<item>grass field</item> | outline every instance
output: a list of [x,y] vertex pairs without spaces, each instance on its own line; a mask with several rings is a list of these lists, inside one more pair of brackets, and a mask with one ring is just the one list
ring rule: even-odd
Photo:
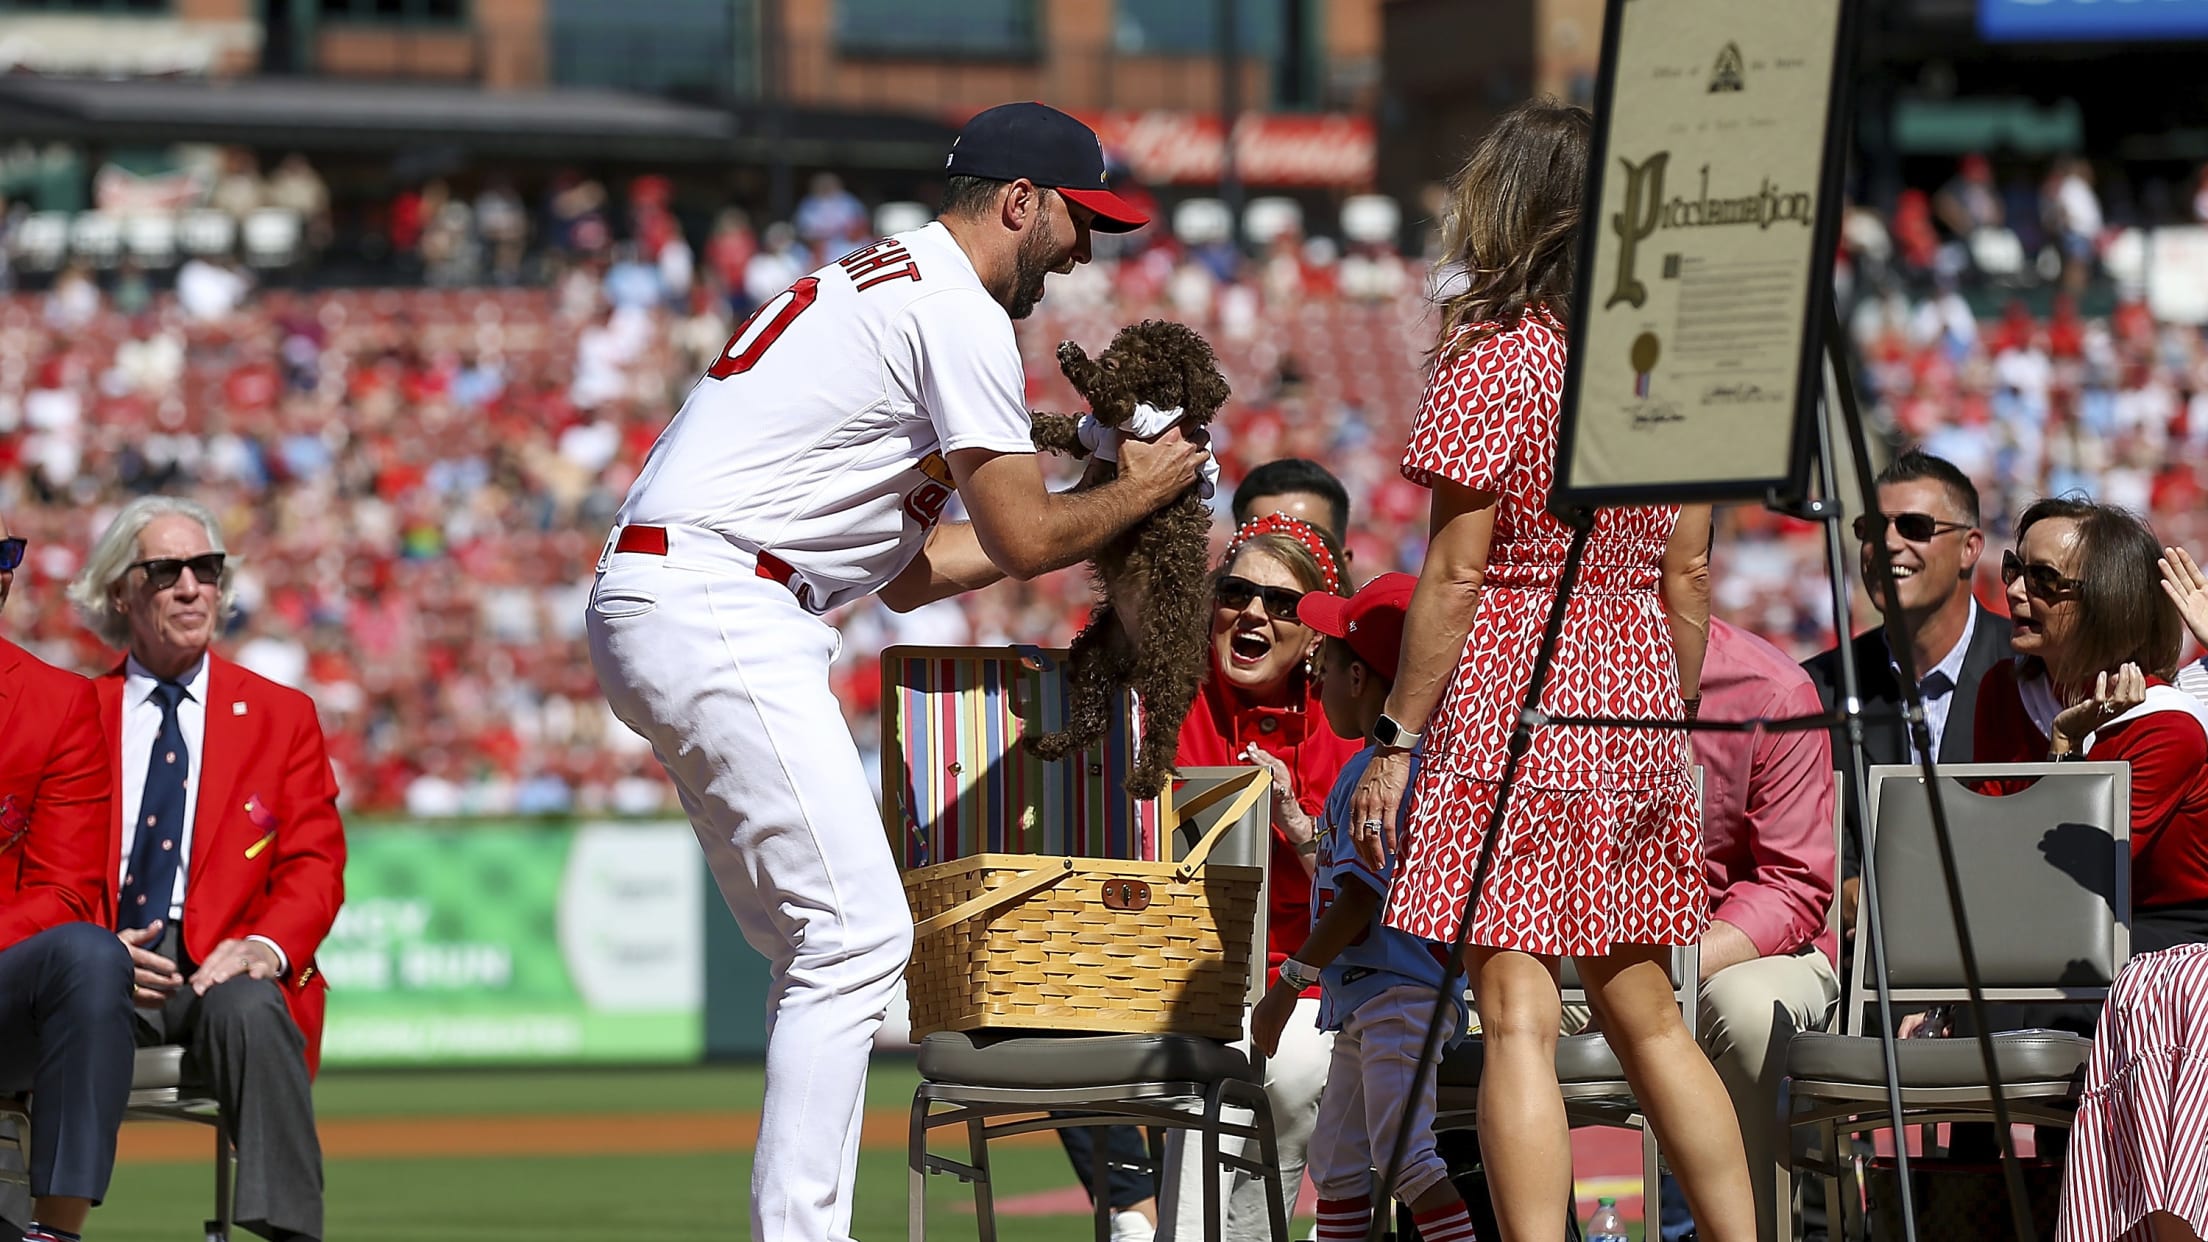
[[[755,1113],[763,1084],[755,1066],[662,1071],[330,1074],[317,1087],[318,1117],[332,1151],[327,1163],[328,1236],[336,1242],[689,1242],[707,1239],[735,1242],[746,1237],[750,1155],[714,1133],[703,1137],[714,1150],[621,1154],[622,1136],[607,1135],[603,1154],[514,1155],[487,1148],[471,1154],[345,1156],[338,1149],[353,1124],[417,1120],[425,1148],[448,1146],[444,1130],[496,1118],[528,1128],[559,1127],[586,1144],[592,1116],[663,1118]],[[92,1218],[90,1237],[106,1242],[177,1242],[198,1238],[197,1225],[212,1209],[207,1130],[176,1123],[134,1123],[125,1130],[125,1152],[108,1201]],[[870,1242],[906,1235],[904,1151],[871,1143],[862,1158],[853,1234]],[[1071,1177],[1056,1143],[1013,1143],[992,1150],[1000,1198],[1062,1187]],[[948,1239],[972,1236],[971,1191],[951,1178],[937,1178],[931,1190],[930,1231]],[[1001,1218],[1003,1242],[1059,1242],[1085,1236],[1085,1216]],[[916,1078],[908,1061],[880,1063],[870,1079],[868,1109],[907,1110]]]
[[[334,1242],[735,1242],[746,1238],[750,1154],[763,1082],[756,1066],[693,1069],[329,1074],[317,1086],[317,1108],[327,1154],[328,1237]],[[87,1237],[104,1242],[198,1242],[200,1222],[212,1211],[209,1130],[179,1123],[133,1123],[125,1128],[122,1160],[107,1204],[94,1213]],[[903,1120],[917,1079],[908,1060],[879,1061],[869,1083],[868,1111],[898,1115],[891,1126],[871,1126],[862,1157],[853,1231],[860,1242],[888,1242],[906,1236]],[[1057,1144],[1045,1138],[991,1147],[999,1200],[1066,1187],[1071,1173]],[[930,1179],[930,1235],[952,1241],[974,1237],[971,1190],[947,1176]],[[1000,1216],[1003,1242],[1074,1242],[1089,1235],[1086,1215]]]

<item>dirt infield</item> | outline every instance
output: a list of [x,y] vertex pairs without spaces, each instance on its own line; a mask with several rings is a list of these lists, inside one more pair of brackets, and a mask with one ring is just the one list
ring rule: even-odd
[[[663,1112],[324,1119],[318,1127],[325,1158],[504,1157],[563,1155],[748,1152],[755,1146],[759,1125],[758,1112]],[[197,1124],[164,1122],[126,1124],[120,1137],[118,1160],[125,1163],[172,1163],[205,1161],[210,1155],[211,1130]],[[866,1113],[861,1144],[871,1148],[901,1149],[906,1142],[909,1111],[878,1109]],[[1026,1143],[1055,1141],[1048,1133],[1008,1137],[997,1142]]]

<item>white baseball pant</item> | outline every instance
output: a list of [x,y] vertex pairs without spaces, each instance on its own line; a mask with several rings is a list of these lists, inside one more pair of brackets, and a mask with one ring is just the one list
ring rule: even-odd
[[[1300,1188],[1335,1036],[1316,1027],[1320,1003],[1316,998],[1299,999],[1281,1035],[1277,1055],[1266,1059],[1264,1085],[1274,1124],[1282,1190],[1291,1216]],[[1185,1131],[1175,1130],[1168,1135],[1164,1177],[1160,1187],[1160,1220],[1156,1242],[1198,1242],[1203,1239],[1202,1144]],[[1272,1234],[1262,1178],[1232,1170],[1222,1173],[1222,1231],[1225,1242],[1265,1242]],[[1239,1154],[1247,1145],[1236,1139],[1222,1140],[1222,1150]],[[1230,1109],[1230,1115],[1242,1116],[1242,1110]],[[1248,1051],[1247,1039],[1236,1045]]]
[[667,554],[608,552],[592,594],[586,624],[597,679],[614,713],[651,743],[677,788],[717,883],[748,942],[772,962],[763,1109],[752,1177],[753,1242],[848,1242],[870,1045],[911,952],[911,919],[863,767],[829,684],[829,667],[841,643],[835,629],[799,607],[788,588],[757,576],[753,557],[707,531],[670,526]]
[[1311,1180],[1320,1199],[1353,1199],[1369,1193],[1374,1169],[1388,1159],[1404,1116],[1410,1115],[1411,1143],[1393,1189],[1395,1199],[1408,1204],[1448,1177],[1446,1163],[1438,1156],[1433,1128],[1437,1089],[1434,1068],[1417,1064],[1434,1007],[1432,988],[1406,984],[1380,993],[1352,1012],[1334,1038],[1333,1057],[1309,1154]]

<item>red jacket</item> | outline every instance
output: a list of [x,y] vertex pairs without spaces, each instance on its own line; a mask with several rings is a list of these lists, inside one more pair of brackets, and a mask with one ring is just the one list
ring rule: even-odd
[[[185,953],[199,962],[223,940],[260,934],[281,947],[291,967],[280,983],[292,1016],[305,1036],[310,1074],[318,1067],[327,985],[313,958],[342,903],[345,848],[342,823],[335,805],[337,790],[313,703],[306,696],[209,654],[205,727],[185,890]],[[111,759],[117,772],[121,770],[124,668],[121,664],[95,681]],[[111,812],[107,859],[112,873],[120,869],[122,840],[120,807]]]
[[110,835],[119,814],[112,800],[112,768],[101,730],[97,696],[87,679],[46,664],[9,641],[0,638],[0,950],[61,924],[82,921],[113,927],[117,853],[109,851]]
[[[2132,906],[2136,911],[2208,902],[2208,734],[2198,709],[2159,677],[2148,677],[2150,702],[2097,729],[2083,757],[2095,761],[2126,761],[2131,771]],[[2018,661],[2011,659],[1990,667],[1980,685],[1973,759],[1986,763],[2037,762],[2046,759],[2049,742],[2026,710],[2017,680]],[[2190,710],[2155,710],[2168,702]]]
[[[1283,708],[1246,705],[1214,667],[1202,686],[1179,735],[1176,762],[1180,766],[1245,766],[1241,751],[1251,742],[1285,762],[1291,773],[1294,797],[1314,822],[1323,818],[1325,803],[1345,763],[1363,747],[1363,739],[1342,739],[1329,728],[1318,695],[1299,674],[1301,704]],[[1269,871],[1268,930],[1269,975],[1277,976],[1278,965],[1301,949],[1311,930],[1311,875],[1276,825]]]

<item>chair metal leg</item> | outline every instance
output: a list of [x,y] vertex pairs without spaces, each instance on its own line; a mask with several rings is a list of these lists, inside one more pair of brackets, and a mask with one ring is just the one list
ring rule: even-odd
[[235,1155],[226,1120],[218,1120],[215,1130],[215,1228],[211,1232],[211,1242],[228,1242],[234,1207],[234,1173]]
[[1110,1242],[1112,1210],[1109,1191],[1110,1163],[1107,1136],[1109,1132],[1102,1128],[1091,1128],[1092,1142],[1092,1170],[1091,1193],[1095,1242]]
[[972,1164],[977,1173],[974,1186],[978,1232],[978,1242],[996,1242],[996,1226],[993,1203],[993,1183],[987,1150],[986,1120],[978,1116],[968,1121],[969,1144]]
[[908,1242],[924,1242],[926,1229],[927,1147],[927,1117],[931,1107],[921,1088],[915,1090],[908,1136]]
[[1223,1242],[1223,1206],[1221,1199],[1222,1166],[1221,1162],[1219,1126],[1223,1123],[1223,1085],[1214,1085],[1207,1093],[1203,1128],[1204,1156],[1201,1167],[1203,1180],[1204,1242]]
[[1644,1218],[1652,1219],[1656,1215],[1653,1206],[1661,1203],[1660,1174],[1660,1152],[1652,1123],[1643,1115],[1640,1125],[1642,1156]]
[[1253,1127],[1256,1131],[1259,1150],[1264,1170],[1265,1191],[1270,1221],[1272,1242],[1287,1242],[1290,1227],[1289,1208],[1285,1195],[1295,1191],[1283,1189],[1276,1132],[1267,1097],[1259,1089],[1251,1105]]

